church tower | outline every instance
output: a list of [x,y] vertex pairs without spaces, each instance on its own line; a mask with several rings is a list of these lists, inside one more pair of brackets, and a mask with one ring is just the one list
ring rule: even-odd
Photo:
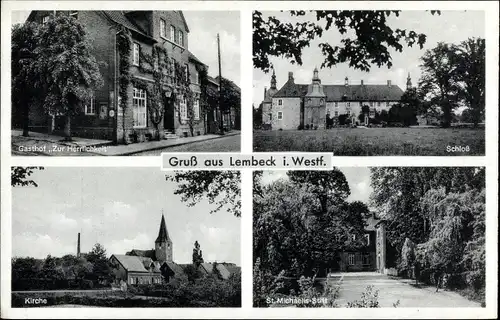
[[171,262],[173,261],[173,257],[172,253],[173,251],[173,247],[172,242],[168,234],[165,221],[164,215],[162,213],[162,217],[158,236],[155,242],[155,255],[157,260],[162,263],[166,261]]

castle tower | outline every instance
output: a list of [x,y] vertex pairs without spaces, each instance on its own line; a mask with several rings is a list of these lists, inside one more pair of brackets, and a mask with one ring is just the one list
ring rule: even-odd
[[159,232],[158,236],[155,242],[155,255],[157,260],[162,263],[166,261],[173,262],[173,257],[172,253],[173,251],[173,247],[172,242],[168,234],[165,221],[164,215],[162,213],[162,217],[160,225]]
[[275,90],[277,89],[276,85],[277,85],[276,77],[274,67],[273,69],[273,73],[271,79],[271,85],[270,89],[274,89]]
[[78,233],[77,242],[77,255],[75,256],[80,257],[81,253],[80,240],[80,233]]
[[412,88],[412,83],[410,75],[410,73],[408,73],[408,75],[406,85],[406,89],[408,90]]

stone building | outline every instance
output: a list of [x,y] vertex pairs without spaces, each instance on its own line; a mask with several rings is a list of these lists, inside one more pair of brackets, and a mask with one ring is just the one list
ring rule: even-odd
[[[295,84],[293,73],[289,71],[288,80],[279,90],[277,86],[275,72],[271,75],[270,89],[264,91],[262,115],[263,124],[275,130],[292,130],[300,127],[325,128],[327,117],[338,119],[340,115],[345,115],[350,123],[360,125],[366,124],[375,116],[375,112],[388,111],[392,105],[399,103],[404,92],[399,86],[393,85],[390,79],[386,84],[365,84],[363,80],[358,84],[351,84],[346,76],[344,85],[338,85],[322,84],[318,69],[314,68],[311,84]],[[369,107],[369,112],[366,123],[361,123],[358,117],[364,105]],[[408,74],[407,87],[411,87],[411,78]]]
[[[208,67],[189,50],[189,28],[182,11],[32,11],[27,20],[44,24],[55,15],[68,15],[76,19],[84,26],[93,46],[93,52],[98,64],[105,85],[95,91],[92,98],[79,107],[77,114],[73,116],[71,126],[73,136],[110,140],[118,143],[143,142],[157,136],[161,138],[179,136],[201,135],[211,132],[215,119],[202,109],[200,104],[201,82],[200,76],[202,72],[208,71]],[[151,109],[147,86],[154,83],[152,72],[158,65],[152,66],[146,55],[152,56],[153,47],[163,48],[168,54],[171,68],[180,67],[173,73],[169,84],[164,89],[165,101],[163,118],[156,126]],[[41,108],[34,106],[30,112],[30,130],[58,134],[64,131],[64,117],[59,115],[48,115]],[[120,77],[124,72],[120,66],[120,59],[123,51],[118,43],[124,33],[130,34],[131,42],[129,61],[129,72],[131,80],[126,93],[126,108],[122,108],[121,101],[124,97],[120,96]],[[182,95],[181,85],[177,79],[176,72],[180,72],[189,82],[189,88],[192,93],[192,115],[187,106],[189,98]],[[19,112],[13,111],[13,124],[18,123],[15,119]]]

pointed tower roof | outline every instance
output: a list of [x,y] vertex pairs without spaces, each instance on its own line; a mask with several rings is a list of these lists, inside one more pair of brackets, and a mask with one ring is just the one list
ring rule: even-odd
[[162,216],[159,232],[158,236],[155,242],[155,243],[171,241],[166,227],[165,219],[163,213]]

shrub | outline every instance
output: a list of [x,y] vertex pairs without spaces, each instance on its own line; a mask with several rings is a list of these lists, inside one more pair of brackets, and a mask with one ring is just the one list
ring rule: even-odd
[[379,291],[377,290],[374,291],[372,285],[370,285],[366,287],[365,292],[362,293],[361,298],[360,300],[357,300],[350,302],[347,303],[347,307],[350,308],[377,308],[379,307],[378,296]]
[[309,130],[309,124],[306,124],[305,126],[305,130]]

